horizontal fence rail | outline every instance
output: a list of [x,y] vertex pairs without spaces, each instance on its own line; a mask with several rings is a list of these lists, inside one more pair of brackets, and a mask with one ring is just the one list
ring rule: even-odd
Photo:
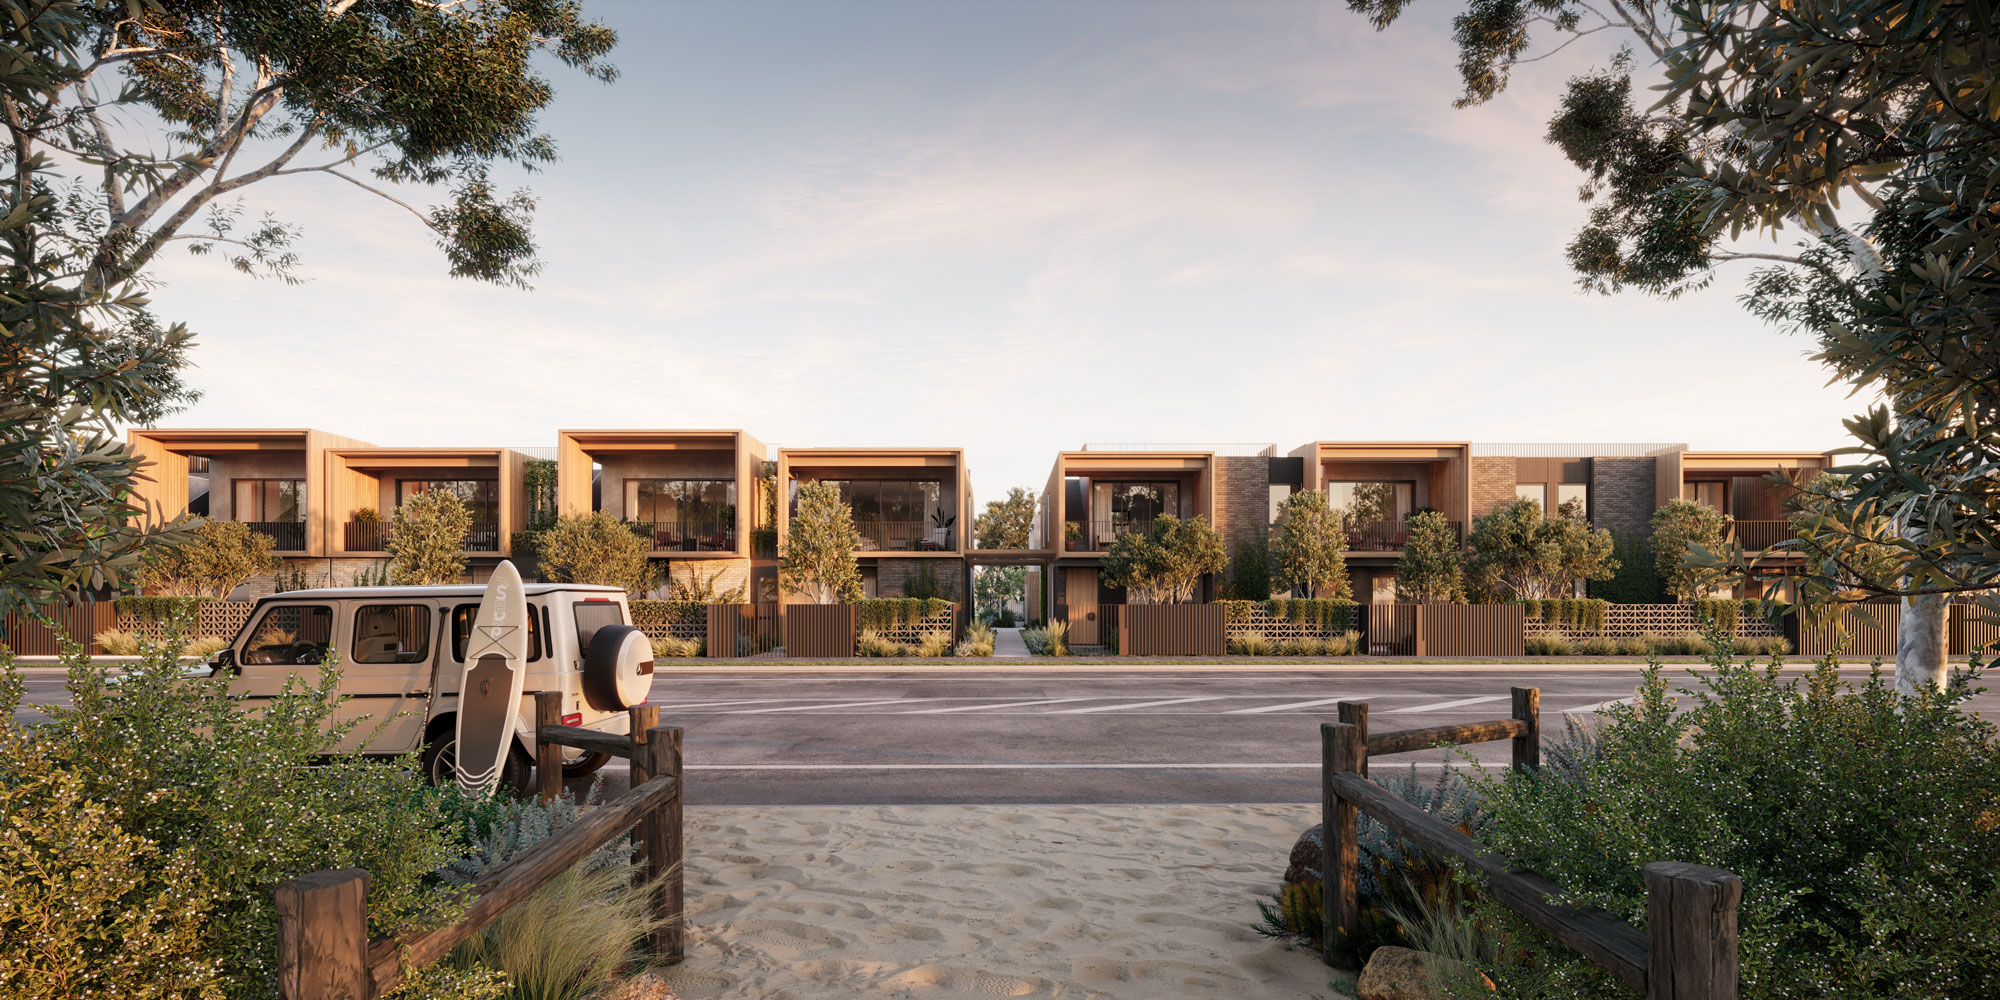
[[[316,872],[279,884],[274,895],[278,917],[278,988],[282,1000],[372,1000],[387,995],[403,982],[405,969],[429,966],[574,865],[637,825],[646,884],[658,887],[648,906],[662,924],[647,940],[656,957],[673,963],[684,956],[682,877],[682,729],[654,726],[628,742],[633,762],[631,791],[591,810],[579,820],[480,879],[466,891],[470,903],[462,916],[445,926],[372,941],[368,940],[366,897],[369,873],[359,869]],[[555,746],[538,734],[538,747]],[[545,704],[537,698],[538,716]]]
[[1358,819],[1362,812],[1431,856],[1456,860],[1485,879],[1491,897],[1650,1000],[1737,1000],[1740,954],[1736,918],[1742,887],[1739,877],[1717,869],[1675,862],[1656,862],[1645,866],[1649,931],[1643,932],[1598,909],[1550,903],[1562,889],[1532,873],[1519,871],[1434,815],[1406,801],[1367,777],[1370,756],[1447,745],[1513,739],[1513,768],[1525,772],[1539,768],[1539,690],[1513,688],[1511,718],[1424,729],[1369,735],[1367,703],[1339,703],[1338,722],[1321,726],[1322,778],[1324,958],[1331,965],[1352,951],[1359,922],[1358,869]]

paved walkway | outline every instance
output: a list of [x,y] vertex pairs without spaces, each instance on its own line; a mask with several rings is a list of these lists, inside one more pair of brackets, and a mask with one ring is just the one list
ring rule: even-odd
[[995,630],[994,658],[1027,658],[1031,655],[1022,638],[1020,628],[999,628]]

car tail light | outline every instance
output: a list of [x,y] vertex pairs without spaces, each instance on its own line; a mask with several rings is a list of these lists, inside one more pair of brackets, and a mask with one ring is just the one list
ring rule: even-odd
[[561,717],[561,724],[567,726],[577,726],[581,725],[582,717],[581,713],[572,713]]

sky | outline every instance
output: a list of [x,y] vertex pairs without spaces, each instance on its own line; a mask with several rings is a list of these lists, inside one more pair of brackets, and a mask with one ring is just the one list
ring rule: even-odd
[[1056,452],[1092,442],[1255,442],[1288,450],[1316,439],[1508,442],[1686,442],[1699,449],[1826,449],[1844,443],[1840,420],[1863,408],[1806,356],[1811,341],[1766,327],[1737,307],[1742,271],[1676,301],[1578,290],[1562,249],[1585,215],[1577,171],[1540,137],[1565,79],[1609,60],[1601,35],[1518,71],[1499,100],[1459,111],[1448,1],[1426,0],[1380,35],[1341,2],[734,0],[586,4],[618,32],[620,80],[608,86],[553,66],[558,97],[542,118],[563,159],[530,178],[544,268],[530,292],[451,278],[429,232],[399,209],[325,176],[275,178],[246,189],[242,209],[300,224],[303,287],[243,277],[211,258],[163,257],[156,311],[200,335],[190,382],[207,397],[167,426],[312,426],[383,445],[552,446],[559,427],[742,428],[774,446],[963,446],[980,500],[1044,483]]

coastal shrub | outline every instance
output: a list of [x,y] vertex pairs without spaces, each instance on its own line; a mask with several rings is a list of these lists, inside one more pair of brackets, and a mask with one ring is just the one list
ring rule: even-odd
[[1645,656],[1651,651],[1644,637],[1622,637],[1615,640],[1617,655],[1634,656]]
[[905,646],[886,638],[874,628],[864,628],[858,632],[856,642],[856,654],[863,657],[897,657],[905,654]]
[[139,651],[139,639],[134,633],[113,629],[108,629],[95,634],[94,640],[103,653],[108,655],[123,656],[136,655]]
[[1529,633],[1525,638],[1524,647],[1527,655],[1548,656],[1556,656],[1569,655],[1575,651],[1571,642],[1560,633],[1552,632]]
[[[1757,997],[1940,1000],[2000,995],[2000,840],[2000,730],[1965,708],[1979,664],[1942,691],[1900,697],[1878,670],[1859,685],[1843,679],[1830,656],[1803,677],[1786,678],[1776,666],[1741,665],[1712,650],[1706,670],[1672,691],[1657,663],[1645,673],[1633,703],[1601,712],[1590,752],[1577,757],[1574,776],[1487,773],[1473,778],[1489,817],[1477,839],[1563,889],[1555,902],[1601,907],[1641,928],[1648,919],[1642,866],[1663,859],[1714,866],[1741,875],[1742,980]],[[1474,901],[1477,914],[1505,931],[1516,960],[1487,966],[1501,997],[1629,997],[1610,976],[1489,901]]]
[[651,639],[650,643],[654,656],[658,658],[686,658],[703,656],[705,640],[667,636]]
[[918,642],[910,647],[909,655],[926,658],[940,658],[952,655],[954,643],[952,635],[948,630],[934,629],[922,633]]
[[1601,636],[1591,636],[1579,641],[1575,644],[1574,651],[1577,655],[1592,656],[1603,656],[1616,655],[1618,651],[1618,644],[1612,639]]
[[1271,656],[1276,647],[1268,637],[1260,631],[1248,631],[1230,637],[1226,647],[1228,653],[1233,655],[1254,656]]
[[995,633],[991,628],[983,624],[977,624],[968,629],[964,640],[958,644],[954,655],[962,657],[990,657],[994,655]]
[[1042,656],[1063,657],[1071,654],[1067,642],[1067,623],[1059,621],[1051,621],[1040,627],[1025,629],[1022,634],[1023,640],[1032,655]]
[[[193,676],[182,666],[184,620],[169,641],[145,645],[114,684],[106,666],[74,649],[64,655],[70,704],[42,708],[49,718],[36,724],[16,720],[24,683],[10,659],[0,660],[0,831],[0,941],[61,940],[60,949],[6,950],[7,994],[28,997],[199,997],[226,1000],[266,996],[276,971],[276,921],[272,892],[277,882],[305,872],[353,867],[370,870],[369,934],[399,933],[461,912],[433,874],[459,854],[440,794],[426,785],[413,759],[382,761],[334,751],[354,723],[334,723],[340,670],[328,661],[311,684],[298,681],[246,713],[221,678]],[[55,882],[28,872],[54,872]]]

